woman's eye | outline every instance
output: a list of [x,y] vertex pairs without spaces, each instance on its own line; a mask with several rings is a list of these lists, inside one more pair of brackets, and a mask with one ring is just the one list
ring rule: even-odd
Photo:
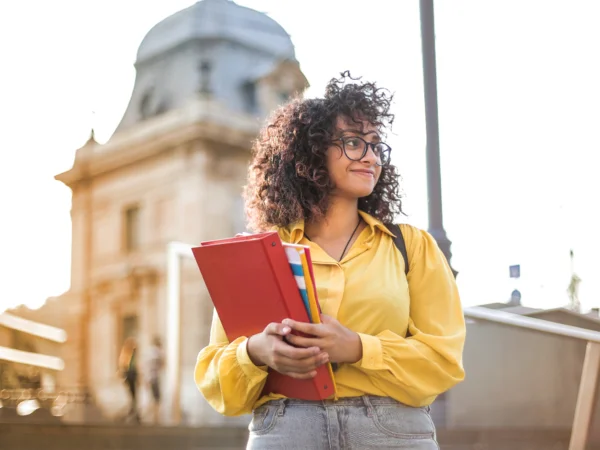
[[345,141],[345,145],[350,148],[358,148],[360,145],[360,140],[356,138],[347,138]]

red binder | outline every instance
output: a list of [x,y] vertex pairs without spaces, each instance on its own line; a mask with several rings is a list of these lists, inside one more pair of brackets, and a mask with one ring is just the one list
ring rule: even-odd
[[[270,322],[280,322],[286,318],[309,323],[309,318],[301,297],[280,239],[276,231],[260,234],[203,242],[192,251],[228,339],[232,341],[241,336],[249,337],[262,331]],[[278,393],[290,398],[306,400],[320,400],[332,397],[336,391],[326,364],[316,369],[317,375],[311,380],[300,380],[289,377],[270,369],[263,393]]]

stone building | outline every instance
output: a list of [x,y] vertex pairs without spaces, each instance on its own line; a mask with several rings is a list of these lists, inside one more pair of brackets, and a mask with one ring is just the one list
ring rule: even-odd
[[[72,269],[70,290],[36,313],[36,319],[63,328],[69,337],[62,350],[65,368],[58,377],[61,385],[87,390],[104,417],[115,418],[124,412],[126,392],[117,374],[117,358],[125,337],[136,336],[143,357],[153,336],[164,337],[166,302],[166,248],[173,241],[195,244],[205,240],[229,236],[245,229],[241,191],[245,181],[251,144],[266,114],[291,96],[302,93],[308,85],[296,59],[291,38],[282,27],[266,15],[227,0],[203,0],[167,18],[152,28],[141,42],[135,63],[136,77],[130,102],[113,136],[102,146],[92,136],[77,152],[71,169],[55,177],[72,190]],[[193,384],[193,369],[198,352],[207,342],[213,308],[196,266],[190,260],[181,267],[181,360],[179,389],[181,424],[212,424],[223,420],[212,412]],[[65,419],[76,421],[86,418],[75,408]],[[170,413],[163,411],[163,420],[170,422]]]

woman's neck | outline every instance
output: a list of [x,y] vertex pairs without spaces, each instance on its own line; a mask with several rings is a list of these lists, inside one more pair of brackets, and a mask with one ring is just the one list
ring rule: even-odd
[[307,221],[305,224],[305,233],[309,236],[311,240],[318,239],[328,241],[346,237],[347,239],[356,227],[359,220],[358,207],[358,201],[334,197],[331,202],[325,217],[317,221]]

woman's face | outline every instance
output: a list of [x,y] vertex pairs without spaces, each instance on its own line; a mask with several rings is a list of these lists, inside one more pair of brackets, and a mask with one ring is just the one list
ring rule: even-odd
[[[371,194],[381,175],[381,166],[377,165],[377,157],[370,145],[364,155],[361,159],[360,157],[366,144],[361,139],[368,143],[377,143],[381,141],[378,129],[368,122],[357,122],[340,116],[337,120],[337,139],[327,150],[327,167],[330,178],[334,186],[333,195],[353,199],[365,197]],[[345,144],[346,154],[342,151]]]

